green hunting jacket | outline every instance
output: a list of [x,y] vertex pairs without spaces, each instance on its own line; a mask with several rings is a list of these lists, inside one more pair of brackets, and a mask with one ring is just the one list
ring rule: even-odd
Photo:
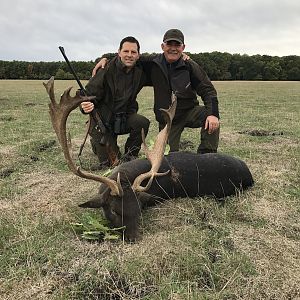
[[[114,100],[116,95],[117,73],[117,60],[120,58],[115,56],[104,69],[99,69],[96,75],[90,79],[86,87],[86,91],[89,96],[96,96],[95,107],[100,115],[103,122],[108,128],[114,120]],[[129,114],[136,113],[138,110],[137,95],[143,86],[147,85],[147,78],[139,62],[138,61],[133,70],[133,81],[132,94],[128,102],[127,107],[126,113]]]
[[207,110],[207,115],[213,115],[219,118],[219,114],[217,94],[216,90],[205,72],[195,61],[191,60],[184,61],[183,59],[180,59],[176,62],[171,64],[167,63],[163,54],[152,56],[142,56],[140,59],[146,73],[151,79],[154,90],[154,109],[156,120],[160,123],[164,123],[160,110],[160,108],[169,108],[171,101],[171,92],[174,91],[177,97],[177,108],[173,121],[175,124],[177,120],[189,110],[198,105],[197,95],[200,96]]

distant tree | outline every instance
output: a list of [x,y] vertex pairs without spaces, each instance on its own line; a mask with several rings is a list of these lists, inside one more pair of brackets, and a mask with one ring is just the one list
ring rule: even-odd
[[55,79],[59,79],[60,80],[66,79],[66,73],[63,69],[59,68],[56,73],[55,75]]
[[272,60],[271,60],[264,65],[263,74],[263,80],[278,80],[282,71],[282,69],[279,63]]
[[215,80],[227,80],[231,79],[232,76],[229,69],[230,64],[231,60],[231,54],[227,53],[223,53],[215,51],[211,53],[210,53],[209,57],[214,63],[214,69],[215,73],[213,75],[212,73],[212,78],[215,78]]
[[281,65],[283,71],[282,72],[283,74],[281,79],[284,80],[300,80],[300,56],[290,55],[292,56],[286,56],[282,57],[280,61]]
[[287,72],[287,79],[289,80],[296,81],[300,81],[300,68],[296,66],[292,68]]
[[261,77],[262,72],[263,62],[262,62],[260,57],[259,55],[251,56],[245,54],[241,56],[241,65],[243,69],[241,70],[240,68],[241,78],[241,79],[246,80],[254,80]]
[[231,75],[231,78],[234,80],[241,80],[243,75],[242,76],[243,70],[241,66],[241,61],[242,59],[240,54],[234,54],[232,55],[231,56],[231,61],[228,69]]
[[[194,61],[204,68],[211,80],[300,80],[300,56],[293,55],[281,57],[265,55],[252,55],[254,56],[235,54],[231,54],[214,51],[210,53],[206,52],[202,53],[188,53]],[[39,79],[46,80],[55,75],[56,79],[74,79],[65,61],[51,62],[0,61],[0,79]],[[93,68],[95,64],[100,58],[98,58],[94,61],[85,62],[83,61],[72,61],[71,63],[77,74],[80,79],[89,79]],[[114,57],[117,53],[107,53],[102,56],[110,59]]]
[[33,78],[32,74],[33,76],[33,64],[31,63],[29,63],[27,67],[27,77],[28,79],[32,79]]
[[100,58],[99,56],[95,61],[97,64],[98,60],[99,62],[101,58],[105,57],[109,59],[110,60],[118,54],[116,53],[107,53],[103,54]]
[[205,53],[191,54],[190,57],[202,67],[206,72],[208,76],[211,80],[217,80],[217,66],[210,56],[210,53],[206,52]]

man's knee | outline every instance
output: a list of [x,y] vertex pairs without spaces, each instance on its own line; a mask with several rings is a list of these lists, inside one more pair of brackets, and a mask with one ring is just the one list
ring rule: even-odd
[[148,130],[150,126],[150,122],[149,119],[145,118],[147,117],[141,116],[140,120],[139,123],[140,121],[140,126],[146,130]]
[[150,123],[149,118],[148,120],[145,116],[139,115],[137,114],[134,119],[131,126],[134,129],[139,129],[143,128],[145,132],[148,132],[149,126],[150,128]]

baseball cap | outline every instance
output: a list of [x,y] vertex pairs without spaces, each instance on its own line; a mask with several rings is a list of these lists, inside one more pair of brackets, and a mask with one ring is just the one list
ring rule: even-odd
[[182,44],[184,44],[184,36],[182,32],[178,29],[170,29],[164,34],[163,41],[163,42],[174,41],[176,41]]

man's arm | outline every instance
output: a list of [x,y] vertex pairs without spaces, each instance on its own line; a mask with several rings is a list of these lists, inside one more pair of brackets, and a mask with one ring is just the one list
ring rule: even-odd
[[102,99],[104,92],[104,70],[100,70],[94,77],[91,77],[85,88],[87,95],[92,96],[96,96],[96,105],[94,103],[90,102],[82,102],[81,105],[81,109],[82,109],[84,113],[90,113],[96,107],[97,107],[97,102],[99,102],[101,98]]
[[[154,59],[158,57],[161,54],[141,54],[139,60],[143,66],[143,67],[146,66],[147,63],[151,63]],[[104,57],[100,59],[100,60],[95,66],[92,71],[92,77],[96,75],[99,69],[104,69],[108,62],[109,61],[108,58]],[[190,58],[186,53],[182,53],[182,57],[184,61],[189,60],[190,60]]]
[[207,110],[208,114],[205,125],[205,130],[206,128],[210,134],[219,128],[219,110],[218,103],[217,92],[215,88],[208,77],[206,73],[197,63],[193,61],[187,62],[190,64],[191,70],[190,74],[191,78],[191,84],[195,89],[197,93],[201,98]]
[[[109,62],[108,58],[104,57],[102,57],[98,63],[95,66],[92,71],[92,77],[94,77],[100,69],[104,69],[108,63]],[[139,61],[141,62],[143,66],[147,64],[147,63],[151,63],[153,60],[154,59],[160,55],[156,54],[147,55],[144,54],[140,56]]]
[[100,60],[95,66],[92,71],[92,77],[94,77],[97,73],[99,69],[104,69],[108,62],[108,59],[105,57],[101,58]]

